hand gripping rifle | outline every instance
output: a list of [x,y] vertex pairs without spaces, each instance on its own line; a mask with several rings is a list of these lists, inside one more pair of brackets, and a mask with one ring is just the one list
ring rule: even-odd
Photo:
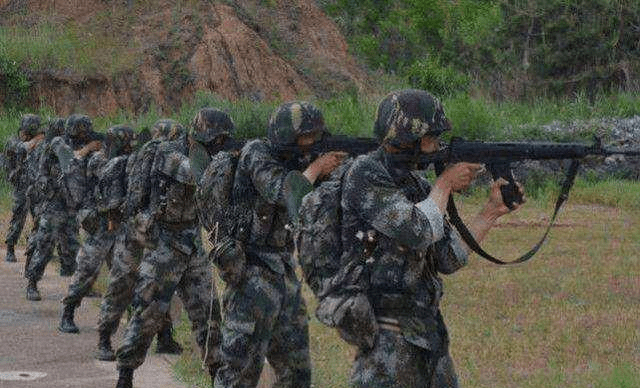
[[[539,249],[546,238],[562,204],[566,201],[579,167],[580,161],[590,156],[606,157],[612,155],[640,156],[640,148],[604,147],[598,138],[593,144],[571,143],[537,142],[494,142],[468,141],[455,137],[451,142],[437,152],[426,154],[419,154],[413,157],[421,168],[426,168],[430,164],[434,164],[438,175],[443,171],[446,165],[459,162],[484,163],[494,179],[504,178],[508,183],[501,187],[502,198],[506,206],[512,209],[523,201],[522,196],[516,185],[511,166],[514,162],[526,160],[553,160],[568,159],[572,160],[559,195],[556,201],[554,212],[549,225],[540,241],[528,252],[517,259],[507,262],[497,259],[484,251],[464,224],[459,216],[452,197],[449,197],[447,209],[452,223],[460,233],[469,247],[482,257],[497,264],[512,264],[524,262],[533,256]],[[408,161],[412,156],[400,156]]]

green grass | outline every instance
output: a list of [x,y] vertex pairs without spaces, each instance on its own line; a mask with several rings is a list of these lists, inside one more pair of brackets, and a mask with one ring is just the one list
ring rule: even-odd
[[10,27],[0,25],[0,53],[15,61],[26,65],[31,70],[44,70],[55,69],[83,74],[94,74],[98,73],[112,75],[134,68],[138,57],[132,54],[138,49],[133,38],[129,43],[117,40],[113,34],[99,34],[91,29],[96,26],[81,27],[72,22],[62,23],[42,21],[34,25],[27,27],[16,26]]

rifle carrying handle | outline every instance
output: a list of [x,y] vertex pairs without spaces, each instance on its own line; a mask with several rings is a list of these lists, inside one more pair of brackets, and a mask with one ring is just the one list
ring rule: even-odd
[[501,186],[501,192],[504,204],[510,209],[513,210],[517,204],[521,204],[523,201],[523,196],[516,184],[510,165],[506,163],[491,163],[487,166],[490,171],[494,180],[501,178],[504,178],[508,183],[508,184]]

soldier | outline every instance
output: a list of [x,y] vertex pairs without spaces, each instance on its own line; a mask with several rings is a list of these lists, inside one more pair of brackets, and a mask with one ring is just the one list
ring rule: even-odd
[[333,151],[312,161],[304,149],[321,138],[326,130],[321,112],[314,106],[306,102],[290,102],[279,106],[271,116],[268,127],[268,139],[258,139],[248,142],[243,148],[239,157],[234,185],[235,196],[244,200],[251,216],[246,228],[238,228],[247,234],[236,238],[244,243],[245,257],[237,259],[244,264],[240,278],[228,283],[223,304],[222,346],[223,362],[215,381],[215,388],[253,387],[257,385],[265,357],[274,368],[278,387],[304,388],[310,386],[311,379],[307,315],[305,303],[301,295],[301,284],[296,276],[293,255],[293,244],[290,225],[297,210],[294,206],[301,201],[296,196],[310,191],[314,182],[338,166],[345,154]]
[[18,133],[18,138],[13,137],[7,142],[4,155],[6,172],[9,181],[13,187],[13,198],[12,217],[5,241],[7,250],[6,254],[5,261],[10,262],[16,262],[15,251],[15,247],[25,223],[28,210],[26,191],[29,184],[29,176],[26,170],[26,163],[27,155],[42,139],[40,125],[41,120],[39,116],[32,114],[27,114],[22,117]]
[[[464,162],[449,166],[431,185],[408,158],[394,158],[397,154],[412,155],[437,151],[440,143],[439,135],[451,127],[438,100],[422,90],[404,90],[387,95],[379,105],[374,131],[382,146],[375,152],[358,157],[347,172],[343,183],[342,206],[342,239],[347,250],[342,254],[365,265],[363,281],[367,284],[368,297],[377,321],[372,333],[362,333],[374,339],[371,347],[360,345],[355,359],[351,382],[353,387],[458,387],[457,378],[450,355],[448,334],[439,307],[443,289],[440,274],[450,274],[467,264],[469,249],[445,217],[447,199],[451,193],[467,188],[482,166]],[[510,211],[502,202],[499,188],[506,181],[497,181],[492,186],[488,201],[469,227],[478,241],[482,240],[497,219]]]
[[145,221],[136,225],[137,233],[145,234],[146,245],[139,271],[139,279],[135,289],[133,305],[134,311],[125,332],[121,346],[116,352],[119,374],[117,388],[132,387],[133,373],[143,362],[153,337],[157,333],[166,314],[173,294],[177,291],[190,320],[205,363],[213,381],[220,363],[219,345],[220,337],[219,329],[220,311],[210,268],[203,250],[193,197],[196,183],[188,157],[189,142],[198,142],[212,154],[216,152],[224,139],[233,133],[234,125],[228,115],[217,109],[202,109],[196,116],[188,135],[175,140],[161,143],[152,157],[153,162],[149,171],[149,179],[153,180],[150,190]]
[[109,267],[116,238],[120,231],[122,222],[124,218],[120,207],[126,193],[126,183],[125,168],[134,135],[133,130],[126,126],[118,125],[108,128],[101,151],[93,153],[87,164],[87,182],[93,189],[91,195],[87,195],[90,201],[85,201],[91,208],[84,208],[83,227],[87,233],[84,243],[78,251],[76,262],[78,267],[69,286],[68,293],[62,301],[64,305],[59,330],[65,333],[76,333],[80,331],[73,321],[75,309],[79,306],[82,300],[90,291],[98,276],[102,264],[106,262]]
[[[45,194],[38,219],[38,226],[32,240],[33,252],[25,272],[28,283],[26,292],[28,300],[40,300],[41,296],[37,288],[37,282],[42,278],[46,265],[52,258],[54,244],[56,240],[65,241],[58,246],[69,248],[69,252],[60,252],[62,266],[75,266],[75,255],[79,246],[78,239],[78,228],[76,220],[76,209],[79,202],[85,200],[85,174],[82,170],[76,177],[70,177],[68,173],[63,175],[63,170],[69,169],[69,165],[71,157],[59,158],[70,146],[78,160],[83,160],[88,155],[100,147],[100,141],[91,141],[92,135],[92,125],[90,119],[83,115],[70,115],[65,124],[65,138],[55,137],[43,152],[39,162],[39,174],[33,190]],[[72,186],[68,185],[72,179],[76,181]],[[72,255],[70,260],[66,255]]]
[[[29,180],[26,195],[29,205],[29,209],[33,222],[33,226],[30,232],[25,253],[26,258],[25,265],[25,273],[33,254],[35,247],[35,236],[38,228],[41,211],[46,208],[45,203],[46,195],[38,188],[37,181],[39,177],[40,167],[40,160],[54,138],[64,134],[64,124],[65,122],[63,118],[50,118],[45,131],[44,138],[32,152],[28,154],[26,161],[26,168],[28,172]],[[74,265],[62,259],[60,269],[60,276],[70,276],[75,269]],[[62,253],[70,251],[68,247],[64,245],[67,239],[57,239],[56,241],[58,252],[61,258],[66,257]]]
[[[138,241],[137,237],[145,238],[134,233],[129,223],[123,222],[113,248],[113,254],[108,284],[101,306],[101,310],[98,324],[99,338],[96,354],[96,358],[103,361],[115,361],[115,355],[111,343],[111,336],[116,332],[123,313],[132,301],[135,283],[138,277],[138,269],[146,241]],[[127,161],[127,165],[124,174],[126,180],[132,182],[131,187],[135,186],[141,180],[147,180],[147,176],[138,172],[134,166],[138,157],[143,159],[148,150],[154,150],[161,141],[168,140],[176,140],[185,134],[185,130],[177,121],[166,119],[157,121],[149,133],[154,143],[142,144],[139,151],[131,154]],[[157,353],[163,353],[178,354],[182,352],[181,346],[173,338],[173,331],[171,317],[168,310],[164,318],[164,322],[157,336]],[[122,219],[132,219],[140,209],[134,208],[135,204],[127,204],[126,195],[122,200],[121,208],[125,213]],[[140,144],[142,140],[136,139]]]

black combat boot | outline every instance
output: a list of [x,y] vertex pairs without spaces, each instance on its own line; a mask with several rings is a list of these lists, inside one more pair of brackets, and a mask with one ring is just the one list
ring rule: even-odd
[[99,360],[106,361],[114,361],[116,358],[111,343],[111,331],[107,330],[103,330],[99,332],[99,340],[97,350],[95,354],[95,358]]
[[60,261],[60,266],[59,275],[63,277],[70,277],[74,274],[76,269],[76,265],[75,261],[70,261],[70,262],[61,258]]
[[157,335],[157,344],[156,351],[157,353],[176,354],[181,354],[183,350],[180,344],[174,340],[173,335],[172,325],[169,321],[162,329]]
[[130,368],[119,368],[119,378],[117,383],[116,388],[133,388],[133,377],[134,369]]
[[60,332],[67,333],[78,333],[79,329],[74,322],[74,314],[76,305],[72,304],[65,304],[62,315],[60,324],[58,328]]
[[16,262],[17,260],[15,256],[14,247],[13,245],[7,245],[7,251],[5,259],[6,262]]
[[219,365],[215,365],[211,366],[210,364],[209,369],[209,373],[211,377],[211,387],[214,388],[215,380],[217,372],[218,368],[219,370]]
[[28,284],[26,290],[26,299],[30,301],[40,301],[41,297],[40,293],[37,288],[37,284],[35,280],[29,279]]

